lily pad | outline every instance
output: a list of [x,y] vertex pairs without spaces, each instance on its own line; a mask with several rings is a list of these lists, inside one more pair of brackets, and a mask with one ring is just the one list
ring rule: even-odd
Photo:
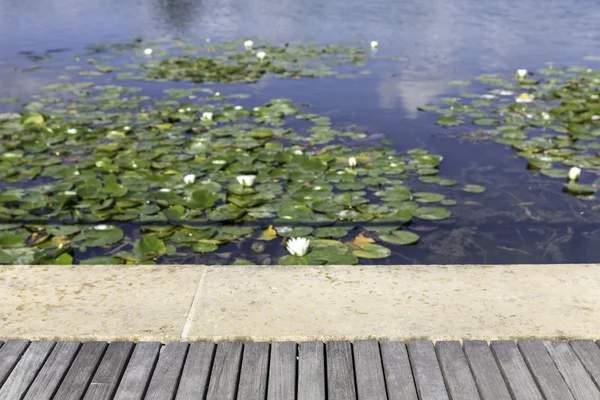
[[379,259],[388,257],[391,255],[391,251],[387,248],[383,246],[375,244],[367,243],[360,246],[360,250],[354,250],[353,253],[356,256],[362,258],[375,259]]
[[420,237],[416,234],[406,231],[392,231],[391,234],[384,234],[379,236],[382,241],[393,244],[400,245],[407,245],[417,243]]
[[450,211],[444,208],[440,207],[420,207],[415,210],[412,213],[414,217],[419,218],[425,220],[439,220],[448,218],[452,215]]
[[485,191],[486,189],[485,187],[478,185],[470,184],[463,186],[462,190],[466,192],[477,193],[481,193]]

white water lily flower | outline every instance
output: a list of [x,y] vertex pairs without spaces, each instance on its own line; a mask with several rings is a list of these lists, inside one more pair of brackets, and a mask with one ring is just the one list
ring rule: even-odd
[[215,96],[217,97],[221,95],[220,92],[215,92],[214,95]]
[[183,109],[178,109],[179,114],[180,113],[184,113],[186,111]]
[[102,225],[97,225],[93,228],[96,230],[98,230],[103,231],[108,229],[109,227],[108,225],[100,224]]
[[153,51],[153,49],[149,48],[148,48],[143,51],[145,55],[152,55]]
[[70,134],[75,134],[77,133],[77,129],[73,128],[71,128],[67,130],[67,133]]
[[378,47],[378,42],[376,41],[371,41],[370,45],[372,49],[374,49]]
[[515,72],[517,72],[518,77],[522,79],[523,78],[528,75],[528,73],[527,69],[519,69]]
[[196,176],[193,174],[188,174],[183,177],[184,184],[190,184],[194,183]]
[[600,116],[598,115],[593,115],[591,118],[591,120],[596,121],[596,120],[600,120]]
[[162,188],[158,191],[163,192],[167,193],[172,191],[171,190],[167,188]]
[[390,167],[395,168],[393,167],[397,167],[397,164],[395,163],[390,163]]
[[573,167],[569,169],[568,176],[569,180],[573,181],[577,181],[581,173],[581,169],[578,167]]
[[123,129],[127,131],[131,129],[129,126],[125,126]]
[[495,95],[491,94],[485,94],[481,95],[481,98],[486,99],[495,99],[496,97]]
[[356,167],[357,165],[357,161],[355,157],[350,157],[348,160],[348,165],[352,168]]
[[302,155],[303,153],[303,151],[299,149],[297,149],[292,152],[296,155]]
[[248,50],[250,50],[251,49],[253,45],[253,41],[251,40],[246,40],[244,43],[244,47]]
[[253,186],[256,179],[256,175],[240,175],[236,178],[239,184],[245,187],[251,187]]
[[258,59],[262,61],[266,56],[266,52],[262,51],[258,51],[256,55]]
[[243,107],[238,105],[239,106],[235,106],[234,108],[235,110],[239,110],[243,109]]
[[542,112],[541,114],[543,119],[545,120],[549,120],[550,119],[550,115],[546,112]]
[[316,186],[315,185],[314,190],[318,191],[322,189],[322,187],[320,186]]
[[510,96],[514,94],[514,92],[513,91],[505,90],[500,90],[496,92],[498,93],[496,94],[503,96]]
[[226,161],[224,160],[213,160],[212,163],[213,164],[221,165],[226,164]]
[[306,255],[310,244],[310,240],[306,238],[298,237],[300,238],[292,238],[287,241],[286,247],[290,254],[296,256],[301,257]]
[[201,119],[202,120],[207,121],[211,121],[213,117],[213,113],[211,112],[203,112]]
[[64,195],[70,196],[74,196],[78,194],[74,191],[64,191]]

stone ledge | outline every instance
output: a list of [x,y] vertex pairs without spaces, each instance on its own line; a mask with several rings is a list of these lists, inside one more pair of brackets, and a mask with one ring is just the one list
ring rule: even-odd
[[0,266],[0,338],[103,340],[210,340],[293,341],[374,338],[394,340],[427,339],[506,339],[529,338],[557,339],[600,338],[600,264],[558,264],[554,265],[519,265],[375,266],[247,266],[195,266],[191,265],[123,266]]

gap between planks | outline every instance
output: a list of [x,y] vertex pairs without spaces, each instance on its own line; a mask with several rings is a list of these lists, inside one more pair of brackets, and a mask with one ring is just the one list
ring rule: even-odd
[[208,268],[205,266],[202,274],[199,281],[191,303],[188,312],[180,338],[183,340],[188,340],[190,331],[192,329],[195,316],[199,307],[201,295],[202,295],[204,284],[206,277]]

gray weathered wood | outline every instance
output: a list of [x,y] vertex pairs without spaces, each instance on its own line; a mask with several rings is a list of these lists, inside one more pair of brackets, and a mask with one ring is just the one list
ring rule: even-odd
[[437,360],[433,344],[429,341],[420,340],[418,341],[412,341],[408,343],[408,351],[411,364],[418,393],[421,400],[426,400],[433,399],[437,400],[448,399],[445,385],[441,370]]
[[0,387],[4,383],[15,366],[18,362],[21,357],[26,350],[30,342],[27,340],[9,340],[4,344],[0,350]]
[[386,388],[384,378],[381,356],[377,340],[358,340],[354,342],[353,347],[357,393],[359,399],[387,400]]
[[512,400],[501,372],[490,350],[486,341],[480,340],[473,341],[467,340],[463,342],[463,349],[465,353],[479,391],[480,395],[483,400]]
[[215,355],[210,378],[207,399],[210,400],[233,400],[236,395],[240,368],[242,355],[243,344],[240,342],[225,342],[218,344]]
[[296,378],[297,344],[294,342],[276,342],[271,345],[271,351],[269,367],[269,378],[267,396],[267,400],[277,400],[292,399],[295,397],[296,385]]
[[24,399],[29,400],[48,400],[52,399],[54,394],[68,369],[71,365],[81,344],[78,342],[71,341],[69,342],[58,342],[52,351],[30,387]]
[[298,386],[298,400],[326,400],[325,375],[325,370],[324,343],[314,341],[312,342],[304,342],[299,344]]
[[211,342],[196,342],[190,344],[184,367],[177,392],[176,400],[201,400],[205,399],[208,389],[209,381],[216,345]]
[[357,399],[355,386],[354,371],[352,351],[352,347],[350,341],[334,341],[326,344],[327,392],[328,390],[328,399],[333,400]]
[[480,399],[479,393],[461,345],[459,341],[438,341],[435,345],[438,358],[448,391],[452,400],[471,400]]
[[108,345],[106,342],[85,342],[81,347],[60,386],[54,398],[62,400],[80,400],[85,392]]
[[537,384],[546,400],[571,400],[573,398],[567,386],[547,351],[542,341],[538,340],[519,340],[518,347],[521,352],[526,363],[532,373]]
[[189,344],[182,342],[172,342],[164,346],[161,351],[145,397],[146,400],[169,400],[174,398],[176,393],[180,377],[184,364]]
[[22,398],[42,367],[56,343],[53,341],[33,341],[24,353],[4,383],[0,391],[0,399],[5,400],[13,400]]
[[591,340],[571,340],[569,343],[574,352],[581,362],[592,379],[595,383],[597,387],[600,387],[600,348]]
[[556,341],[544,341],[544,345],[549,354],[570,390],[573,396],[577,400],[600,400],[600,393],[589,375],[569,345],[567,341],[558,340]]
[[134,345],[132,342],[111,342],[108,347],[90,383],[85,395],[84,400],[92,400],[111,399],[115,392],[123,372],[128,361]]
[[417,400],[417,394],[413,379],[413,375],[405,344],[404,342],[386,342],[380,344],[384,372],[387,389],[388,400]]
[[531,374],[516,345],[513,341],[502,341],[491,341],[491,348],[496,359],[509,390],[515,400],[544,400]]
[[269,355],[270,345],[264,342],[256,343],[244,343],[243,355],[238,388],[237,400],[265,400],[267,393],[267,381],[269,369]]
[[117,389],[114,400],[130,400],[143,399],[155,366],[158,358],[161,343],[157,342],[141,342],[136,344]]

